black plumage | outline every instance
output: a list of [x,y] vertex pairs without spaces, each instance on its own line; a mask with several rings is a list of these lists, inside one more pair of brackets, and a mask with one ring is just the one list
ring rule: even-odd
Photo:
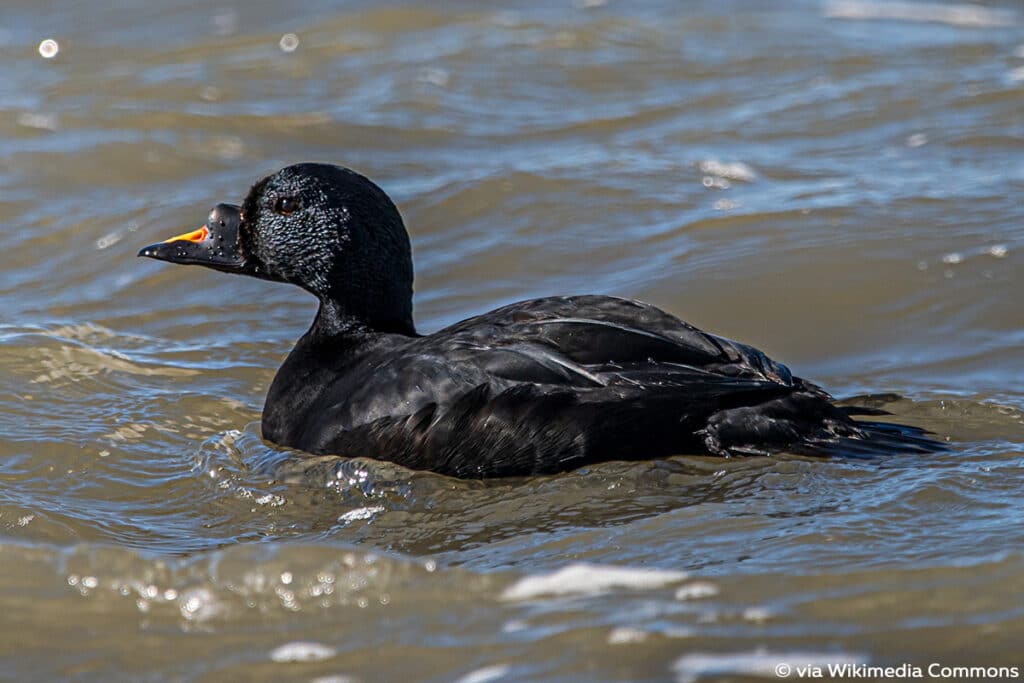
[[[878,410],[838,408],[826,392],[749,346],[708,334],[649,304],[606,296],[551,297],[514,303],[425,336],[416,334],[412,318],[412,262],[408,237],[398,210],[382,190],[363,176],[337,166],[307,163],[290,166],[256,183],[240,208],[219,204],[206,229],[145,248],[139,254],[173,262],[194,263],[302,286],[321,300],[317,318],[281,366],[268,393],[262,423],[264,439],[311,453],[371,457],[460,477],[512,476],[563,471],[602,460],[664,457],[672,454],[765,455],[783,450],[814,455],[873,455],[905,451],[925,452],[942,448],[917,428],[851,419],[852,414],[879,414]],[[227,243],[235,250],[227,257],[214,246]]]

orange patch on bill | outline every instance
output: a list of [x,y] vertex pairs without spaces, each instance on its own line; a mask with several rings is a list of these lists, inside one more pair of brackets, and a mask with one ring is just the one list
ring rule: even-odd
[[191,232],[172,237],[164,241],[164,243],[179,241],[201,242],[206,240],[209,236],[209,228],[204,224],[201,228]]

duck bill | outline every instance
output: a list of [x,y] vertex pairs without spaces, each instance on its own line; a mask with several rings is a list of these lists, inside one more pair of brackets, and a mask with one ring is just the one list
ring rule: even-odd
[[138,256],[179,264],[201,265],[226,272],[248,273],[247,263],[241,252],[239,241],[239,229],[241,221],[239,206],[219,203],[210,213],[207,223],[200,228],[145,247],[139,251]]

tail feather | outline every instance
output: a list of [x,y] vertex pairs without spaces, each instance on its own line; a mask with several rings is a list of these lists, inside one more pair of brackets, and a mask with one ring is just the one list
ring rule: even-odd
[[790,394],[757,404],[723,409],[709,416],[706,427],[698,432],[709,452],[719,455],[751,455],[783,452],[820,457],[838,457],[864,459],[901,454],[926,454],[948,450],[947,446],[931,437],[926,430],[904,424],[856,419],[852,416],[882,417],[891,414],[876,405],[835,405],[827,394],[803,388]]
[[902,454],[928,454],[948,451],[949,447],[944,443],[932,438],[927,430],[903,424],[873,421],[858,421],[854,422],[859,433],[855,436],[843,436],[831,439],[806,442],[788,450],[801,455],[865,459]]

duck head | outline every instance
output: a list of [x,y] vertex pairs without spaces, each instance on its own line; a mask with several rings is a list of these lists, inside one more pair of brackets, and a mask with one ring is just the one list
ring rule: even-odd
[[413,270],[408,235],[399,212],[387,195],[369,179],[346,168],[327,164],[306,163],[289,166],[255,183],[240,207],[221,203],[211,211],[207,224],[198,229],[143,248],[138,255],[173,263],[203,265],[217,270],[299,285],[321,300],[321,316],[327,307],[333,316],[385,331],[411,331]]

